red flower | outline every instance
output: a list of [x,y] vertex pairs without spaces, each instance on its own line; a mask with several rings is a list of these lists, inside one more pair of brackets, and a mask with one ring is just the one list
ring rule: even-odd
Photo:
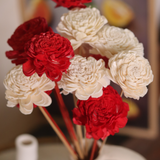
[[57,7],[62,6],[67,8],[70,9],[74,8],[75,7],[83,8],[87,7],[83,4],[85,3],[89,3],[93,1],[91,0],[51,0],[58,4],[55,6]]
[[27,56],[28,57],[29,57],[27,62],[23,64],[23,71],[26,76],[30,76],[36,72],[40,77],[44,73],[46,73],[47,77],[54,81],[58,81],[61,79],[62,73],[63,72],[65,72],[68,68],[70,64],[70,59],[74,57],[74,53],[73,49],[69,40],[57,34],[52,31],[49,31],[45,33],[41,33],[40,35],[35,35],[25,46],[25,52]]
[[6,52],[6,56],[10,59],[15,59],[11,62],[13,63],[17,64],[15,65],[22,64],[27,61],[26,56],[26,55],[24,51],[24,47],[25,43],[29,41],[33,36],[39,34],[43,32],[46,32],[52,28],[48,27],[47,23],[45,19],[41,17],[37,17],[37,18],[32,19],[22,24],[17,28],[13,34],[9,40],[8,38],[8,43],[13,49],[13,51],[8,51]]
[[93,137],[95,139],[103,139],[110,135],[114,135],[115,133],[119,132],[119,128],[123,128],[126,125],[127,121],[127,114],[129,110],[129,107],[127,103],[123,102],[121,97],[119,95],[116,90],[115,90],[110,86],[107,87],[103,89],[103,94],[101,97],[97,98],[91,98],[91,97],[87,100],[86,101],[80,100],[78,100],[77,104],[78,108],[74,108],[73,111],[73,122],[76,124],[81,125],[85,125],[86,129],[86,137],[89,138]]

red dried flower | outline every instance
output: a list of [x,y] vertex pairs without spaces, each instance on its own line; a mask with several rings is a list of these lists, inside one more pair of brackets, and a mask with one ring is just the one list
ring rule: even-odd
[[73,111],[73,122],[76,124],[81,125],[85,125],[86,129],[86,137],[88,138],[101,139],[99,138],[104,139],[111,134],[112,135],[113,135],[118,132],[119,132],[119,128],[123,128],[126,125],[127,121],[127,114],[129,110],[129,107],[127,103],[123,102],[121,97],[119,95],[116,90],[115,90],[110,86],[107,87],[103,89],[103,94],[101,97],[97,98],[91,98],[91,97],[87,100],[86,101],[80,100],[78,100],[77,104],[78,108],[74,108]]
[[13,63],[17,64],[15,65],[22,64],[27,61],[26,56],[26,55],[24,51],[24,47],[25,43],[29,41],[33,36],[39,34],[43,32],[46,32],[52,29],[50,27],[49,28],[45,19],[41,17],[37,17],[37,18],[32,19],[22,24],[17,28],[13,34],[9,40],[8,38],[8,43],[13,49],[13,51],[8,51],[7,50],[6,55],[9,59],[13,59],[12,62]]
[[59,6],[67,7],[65,8],[71,9],[75,7],[83,8],[87,7],[83,4],[85,3],[89,3],[93,1],[91,0],[51,0],[58,4],[55,6],[57,7],[61,7]]
[[27,62],[23,64],[23,71],[26,76],[30,76],[36,72],[40,77],[44,73],[46,73],[47,77],[54,81],[58,81],[61,79],[62,73],[63,72],[65,72],[68,68],[70,64],[70,59],[74,57],[74,53],[73,49],[69,40],[57,34],[52,31],[49,31],[45,33],[41,33],[40,35],[35,35],[25,46],[25,50],[27,57],[29,57]]

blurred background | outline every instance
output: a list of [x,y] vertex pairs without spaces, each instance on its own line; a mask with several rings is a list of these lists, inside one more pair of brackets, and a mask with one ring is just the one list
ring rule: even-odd
[[[144,44],[145,53],[145,57],[149,59],[154,73],[154,82],[149,88],[149,93],[138,101],[135,101],[131,99],[122,99],[129,103],[130,108],[129,117],[128,115],[129,120],[127,125],[124,129],[120,130],[120,133],[109,137],[107,143],[114,144],[126,147],[136,151],[149,160],[160,160],[160,152],[159,113],[159,70],[160,38],[160,0],[117,0],[118,1],[110,0],[93,0],[93,2],[88,5],[97,7],[108,20],[109,24],[123,28],[127,28],[134,32],[139,41]],[[52,28],[55,33],[56,31],[56,27],[60,20],[61,15],[68,10],[62,7],[55,8],[55,3],[50,0],[12,0],[8,1],[4,0],[0,0],[0,53],[0,151],[1,151],[14,146],[14,141],[17,136],[24,133],[29,133],[37,137],[41,143],[48,142],[61,142],[40,112],[38,108],[34,109],[32,114],[26,116],[20,113],[19,108],[10,108],[6,107],[5,93],[5,89],[3,85],[3,81],[8,71],[14,66],[9,59],[6,58],[5,53],[6,51],[11,49],[7,43],[8,38],[12,35],[17,26],[25,21],[38,16],[46,17],[48,23]],[[51,94],[53,101],[51,106],[48,107],[48,109],[56,120],[65,134],[68,135],[64,124],[60,114],[56,100],[53,94]],[[74,107],[72,95],[68,95],[63,97],[67,106],[70,111]]]

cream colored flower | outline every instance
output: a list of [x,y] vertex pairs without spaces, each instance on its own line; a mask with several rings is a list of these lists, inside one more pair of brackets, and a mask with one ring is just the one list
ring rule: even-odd
[[126,29],[122,29],[117,27],[106,25],[97,33],[98,40],[97,42],[92,44],[92,47],[95,48],[91,50],[91,53],[98,54],[100,53],[103,56],[107,56],[105,57],[110,58],[114,55],[122,51],[126,51],[133,50],[137,52],[138,54],[143,56],[144,54],[144,49],[142,43],[139,43],[137,38],[135,36],[130,30]]
[[143,97],[147,92],[148,90],[146,86],[150,84],[153,80],[153,76],[152,72],[151,67],[147,59],[146,59],[142,56],[138,54],[134,51],[130,51],[126,52],[123,51],[115,55],[111,58],[110,57],[109,62],[108,64],[110,69],[107,69],[107,74],[110,79],[114,82],[118,84],[122,89],[124,93],[125,97],[131,97],[129,98],[139,99],[139,97]]
[[105,62],[101,59],[97,61],[92,57],[88,57],[87,59],[81,56],[77,55],[72,59],[71,60],[71,64],[68,69],[67,71],[68,72],[63,74],[61,81],[58,82],[59,88],[63,88],[63,92],[64,94],[75,93],[76,97],[81,100],[87,100],[90,96],[95,98],[100,97],[103,93],[103,87],[107,87],[110,83],[110,80],[107,78],[106,73]]
[[16,66],[12,69],[10,71],[7,75],[4,81],[4,85],[6,89],[5,95],[6,93],[6,98],[8,101],[7,106],[9,107],[13,107],[19,104],[19,108],[22,113],[25,114],[29,114],[32,112],[33,108],[33,104],[37,105],[38,106],[48,106],[50,105],[52,101],[49,95],[46,93],[44,92],[47,91],[52,90],[55,86],[55,82],[51,81],[49,78],[48,79],[44,73],[40,78],[37,73],[36,73],[29,77],[27,77],[23,74],[22,67],[23,66],[19,65],[17,66]]
[[70,40],[71,43],[74,50],[75,50],[83,43],[89,43],[95,41],[97,37],[93,38],[93,37],[108,21],[107,20],[104,16],[101,16],[99,10],[98,10],[95,8],[83,8],[79,9],[77,8],[73,10],[71,10],[67,13],[63,14],[63,15],[59,24],[58,23],[57,31],[64,37]]

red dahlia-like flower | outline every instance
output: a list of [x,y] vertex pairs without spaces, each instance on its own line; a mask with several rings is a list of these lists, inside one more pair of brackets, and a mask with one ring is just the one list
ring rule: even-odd
[[17,28],[13,34],[9,40],[8,38],[8,43],[13,49],[13,51],[8,51],[7,50],[6,55],[9,59],[13,59],[12,62],[13,63],[17,64],[15,65],[22,64],[27,61],[26,56],[26,55],[24,51],[24,47],[25,43],[29,41],[34,35],[37,35],[41,33],[46,32],[52,29],[50,27],[49,28],[45,19],[41,17],[37,17],[37,18],[32,19],[22,24]]
[[46,73],[47,77],[51,79],[53,81],[57,81],[61,80],[62,72],[65,72],[68,68],[70,64],[70,59],[74,57],[74,53],[73,49],[69,40],[57,34],[52,31],[49,31],[45,33],[41,33],[40,35],[35,35],[25,46],[25,52],[28,58],[27,62],[23,64],[23,71],[26,76],[30,76],[36,72],[40,77],[44,73]]
[[121,97],[119,95],[116,90],[115,90],[110,86],[107,87],[103,89],[103,94],[101,97],[97,98],[91,98],[91,97],[87,100],[86,101],[80,100],[78,100],[77,104],[78,108],[74,108],[73,111],[73,122],[76,124],[81,125],[85,125],[86,129],[86,137],[89,138],[93,137],[95,139],[104,139],[111,134],[112,135],[113,135],[118,132],[119,132],[119,128],[123,128],[126,125],[127,121],[127,114],[129,110],[129,107],[127,103],[123,102]]
[[55,6],[57,7],[62,6],[67,8],[70,9],[74,8],[75,7],[83,8],[87,7],[83,4],[85,3],[89,3],[93,1],[91,0],[51,0],[58,4]]

